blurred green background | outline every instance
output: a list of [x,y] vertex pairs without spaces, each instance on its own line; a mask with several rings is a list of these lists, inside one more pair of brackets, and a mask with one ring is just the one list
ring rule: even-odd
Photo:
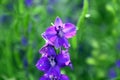
[[78,29],[77,34],[74,38],[68,40],[71,44],[70,52],[71,58],[71,60],[73,64],[74,70],[72,70],[68,67],[62,69],[62,73],[66,74],[69,76],[70,80],[120,80],[120,0],[84,0],[70,0],[0,0],[0,80],[38,80],[43,74],[43,72],[37,70],[35,66],[35,65],[37,61],[40,57],[41,56],[38,52],[41,47],[45,44],[45,42],[42,38],[41,35],[45,30],[45,29],[51,25],[51,22],[55,22],[54,21],[57,15],[58,16],[64,21],[62,22],[70,22],[76,25]]

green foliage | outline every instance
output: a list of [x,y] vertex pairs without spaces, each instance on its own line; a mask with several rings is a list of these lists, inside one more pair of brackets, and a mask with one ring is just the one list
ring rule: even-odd
[[[120,0],[28,0],[33,2],[32,3],[28,2],[29,3],[25,3],[26,0],[0,0],[0,80],[38,80],[41,75],[42,77],[43,73],[37,70],[35,66],[36,62],[39,58],[39,50],[44,44],[45,43],[41,36],[41,32],[42,34],[48,26],[49,27],[54,22],[50,22],[55,20],[56,16],[59,16],[65,22],[70,22],[76,25],[77,29],[77,34],[74,38],[69,40],[71,44],[70,53],[72,63],[74,68],[73,71],[68,67],[64,69],[62,69],[62,73],[63,73],[67,74],[70,78],[70,80],[116,80],[120,80],[120,69],[116,65],[116,61],[120,59]],[[110,79],[109,72],[111,68],[115,71],[117,76],[115,78],[111,79]]]

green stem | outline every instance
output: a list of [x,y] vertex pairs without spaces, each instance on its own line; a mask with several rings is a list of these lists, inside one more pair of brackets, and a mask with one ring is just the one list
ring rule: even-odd
[[[77,35],[78,39],[76,40],[80,40],[79,41],[83,39],[83,35],[85,28],[84,24],[85,22],[85,16],[88,12],[88,0],[84,0],[83,6],[84,4],[82,12],[78,20],[77,25],[77,30],[78,28]],[[80,32],[80,33],[79,34],[79,32]]]
[[[83,25],[85,21],[85,15],[87,14],[88,10],[88,0],[84,0],[84,3],[82,4],[84,4],[82,12],[82,14],[80,14],[77,24],[77,36],[73,37],[71,42],[72,44],[72,48],[76,49],[78,46],[77,47],[78,42],[77,44],[78,40],[81,40],[82,35],[84,27]],[[79,34],[79,32],[80,32],[80,33]]]
[[84,0],[84,4],[82,13],[79,17],[77,24],[77,25],[78,31],[84,22],[85,20],[85,15],[87,14],[88,10],[88,0]]

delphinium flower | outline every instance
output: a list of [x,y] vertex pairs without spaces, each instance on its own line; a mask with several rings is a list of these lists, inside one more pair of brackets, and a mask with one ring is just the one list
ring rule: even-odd
[[54,23],[54,25],[53,25],[48,28],[47,29],[43,34],[42,34],[45,39],[52,43],[55,47],[60,48],[62,46],[66,48],[69,48],[70,46],[70,45],[67,39],[73,37],[76,33],[76,29],[75,25],[74,25],[70,23],[62,23],[62,20],[58,17],[57,17]]
[[109,75],[108,73],[110,79],[116,78],[117,76],[116,72],[115,71],[112,67],[109,71]]
[[33,3],[33,0],[26,0],[24,1],[26,6],[30,7]]
[[120,60],[117,60],[116,63],[116,65],[119,69],[120,67]]
[[65,75],[61,73],[61,68],[65,67],[66,66],[70,66],[70,68],[72,64],[70,59],[69,50],[70,45],[67,39],[73,37],[76,33],[76,29],[75,25],[74,25],[71,23],[62,23],[62,20],[58,17],[57,17],[54,23],[54,25],[53,25],[48,28],[47,29],[42,35],[43,38],[45,39],[46,43],[39,51],[39,52],[42,56],[41,57],[38,61],[36,65],[37,69],[44,72],[45,74],[39,79],[42,80],[69,80],[69,78]]
[[108,75],[110,79],[110,80],[114,80],[113,79],[118,77],[118,75],[116,74],[118,74],[116,70],[118,68],[120,68],[120,59],[119,59],[117,60],[116,61],[114,67],[110,68],[109,73],[108,71]]
[[21,43],[24,47],[25,46],[28,44],[28,41],[26,37],[24,36],[23,35],[21,39]]

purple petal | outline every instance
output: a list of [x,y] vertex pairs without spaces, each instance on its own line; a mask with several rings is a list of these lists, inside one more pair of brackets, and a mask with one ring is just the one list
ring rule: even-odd
[[51,34],[56,34],[55,26],[50,26],[50,27],[46,29],[46,33]]
[[75,36],[76,32],[76,28],[75,25],[74,25],[70,23],[66,23],[64,26],[63,33],[64,31],[64,35],[66,38],[70,38],[74,36]]
[[23,36],[21,40],[22,45],[24,46],[28,45],[28,41],[26,37]]
[[32,6],[33,2],[33,0],[25,0],[26,7],[27,6],[29,6],[27,7]]
[[66,51],[62,51],[62,53],[58,54],[58,56],[56,58],[59,66],[61,67],[68,66],[70,63],[71,62],[70,59],[69,53]]
[[51,67],[50,70],[46,73],[50,78],[51,75],[55,77],[59,77],[60,75],[60,67],[56,66],[55,67]]
[[43,76],[38,80],[51,80],[45,75]]
[[63,26],[62,20],[58,17],[56,17],[56,19],[54,23],[54,24],[58,30],[59,26],[63,27],[61,26]]
[[68,63],[68,64],[71,69],[73,70],[74,69],[73,66],[71,62]]
[[[62,42],[62,44],[65,48],[69,48],[70,47],[70,45],[68,41],[65,37],[63,38],[62,39],[61,42]],[[63,41],[63,42],[62,41]]]
[[46,43],[39,51],[40,53],[46,55],[51,56],[52,55],[56,55],[55,51],[54,46],[48,43]]
[[59,37],[55,39],[57,40],[54,41],[54,46],[58,48],[62,45],[59,44]]
[[120,60],[117,60],[116,63],[116,65],[119,69],[120,67]]
[[68,76],[67,76],[63,74],[61,74],[60,80],[69,80]]
[[117,75],[114,69],[112,67],[109,71],[109,78],[113,79],[113,77],[114,79]]
[[62,37],[57,37],[54,43],[54,45],[58,48],[62,46],[66,48],[69,48],[70,46],[70,45],[67,39],[64,37],[60,38]]
[[39,59],[36,65],[37,68],[42,71],[47,72],[50,68],[51,66],[49,61],[47,57],[41,57],[43,58]]
[[55,35],[57,34],[54,26],[52,26],[48,28],[47,29],[42,35],[43,37],[44,38],[53,43],[55,40],[57,36]]

